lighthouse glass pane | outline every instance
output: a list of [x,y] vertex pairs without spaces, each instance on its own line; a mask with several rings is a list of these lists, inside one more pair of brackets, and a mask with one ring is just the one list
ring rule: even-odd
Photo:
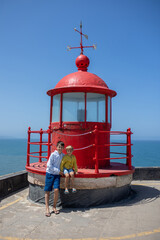
[[91,93],[87,93],[87,121],[90,122],[105,122],[105,114],[106,116],[105,111],[105,95],[103,94]]
[[85,120],[85,94],[80,92],[76,92],[74,93],[64,93],[63,96],[63,104],[62,117],[62,121],[69,122],[84,122]]
[[110,110],[111,103],[111,99],[108,95],[108,123],[111,123],[111,108]]
[[54,95],[53,98],[53,105],[52,118],[52,122],[59,122],[60,120],[60,94],[56,95]]

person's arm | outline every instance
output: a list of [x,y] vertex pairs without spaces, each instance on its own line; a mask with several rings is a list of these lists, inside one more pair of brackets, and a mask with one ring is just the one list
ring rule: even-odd
[[77,173],[78,170],[76,161],[76,157],[74,155],[74,160],[73,164],[75,173]]

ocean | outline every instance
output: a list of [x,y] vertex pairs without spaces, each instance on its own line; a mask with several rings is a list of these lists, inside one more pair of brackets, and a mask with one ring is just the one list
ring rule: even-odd
[[[23,170],[25,170],[26,161],[27,147],[27,140],[25,139],[0,139],[0,176],[3,175],[16,172]],[[160,166],[160,141],[152,141],[132,140],[132,145],[133,143],[132,150],[133,157],[132,160],[132,165],[136,167],[147,167]],[[125,162],[125,160],[121,160],[120,162]],[[38,162],[38,159],[34,160]],[[111,150],[114,151],[114,149]]]

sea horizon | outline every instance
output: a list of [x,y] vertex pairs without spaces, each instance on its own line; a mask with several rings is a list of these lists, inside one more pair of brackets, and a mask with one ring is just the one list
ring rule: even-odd
[[[25,170],[26,161],[27,157],[27,138],[1,138],[0,136],[0,176]],[[136,139],[132,140],[132,142],[133,146],[132,147],[132,154],[133,156],[132,161],[132,165],[135,167],[159,167],[160,165],[160,140],[141,140],[139,139],[135,140]],[[34,158],[34,162],[38,161]],[[123,162],[126,162],[121,160],[120,162],[125,163]],[[36,139],[37,138],[33,139],[35,141]],[[113,141],[117,139],[112,140]]]

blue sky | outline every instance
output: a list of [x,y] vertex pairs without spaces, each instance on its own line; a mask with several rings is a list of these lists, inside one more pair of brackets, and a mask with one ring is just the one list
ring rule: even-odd
[[49,122],[50,98],[46,93],[49,89],[54,88],[58,81],[66,75],[73,72],[77,71],[75,64],[76,57],[80,54],[79,50],[66,51],[67,45],[78,46],[80,41],[79,34],[72,30],[75,26],[78,30],[81,19],[83,24],[83,32],[89,36],[89,40],[84,40],[85,45],[97,44],[97,50],[88,49],[83,52],[90,58],[90,65],[88,71],[97,75],[103,79],[111,89],[116,91],[117,95],[112,102],[112,130],[124,131],[130,126],[133,132],[133,139],[145,139],[160,140],[160,0],[83,0],[79,1],[73,0],[13,0],[0,0],[0,109],[1,113],[0,122],[0,137],[7,137],[26,138],[28,126],[35,130],[39,130],[40,128],[47,129]]

